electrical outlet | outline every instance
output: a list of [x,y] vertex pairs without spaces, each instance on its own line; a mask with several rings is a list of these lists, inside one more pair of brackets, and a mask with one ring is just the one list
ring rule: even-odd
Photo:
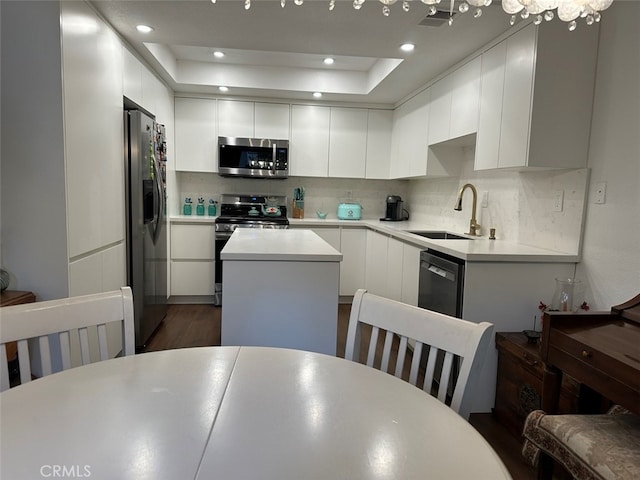
[[488,207],[488,191],[484,191],[482,192],[481,201],[481,207],[486,208]]
[[562,190],[558,190],[554,192],[553,211],[556,212],[562,212],[563,210],[563,203],[564,191]]
[[346,195],[347,199],[350,200],[352,199],[353,195],[353,194],[352,190],[347,190]]
[[599,182],[595,184],[595,188],[594,203],[597,204],[604,204],[606,201],[606,182]]

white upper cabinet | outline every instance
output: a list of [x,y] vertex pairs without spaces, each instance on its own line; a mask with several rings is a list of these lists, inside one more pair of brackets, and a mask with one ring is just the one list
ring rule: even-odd
[[403,178],[415,176],[424,176],[427,172],[427,145],[430,104],[430,89],[426,89],[397,108],[393,114],[390,178]]
[[532,91],[536,49],[535,46],[536,28],[525,28],[508,39],[505,62],[505,75],[502,106],[501,137],[498,161],[500,167],[507,167],[524,165],[527,154],[527,142],[530,126],[530,113],[532,102]]
[[480,95],[481,57],[478,56],[453,72],[451,81],[452,87],[451,104],[450,125],[449,138],[453,139],[477,132],[478,128],[478,122]]
[[330,117],[330,108],[322,106],[302,105],[291,105],[291,132],[290,155],[290,175],[295,176],[328,177],[328,171]]
[[435,144],[477,132],[480,93],[481,57],[476,57],[431,86],[431,99],[429,119],[429,145]]
[[389,179],[390,173],[390,167],[392,136],[393,114],[393,110],[368,109],[366,159],[365,179]]
[[365,178],[366,147],[367,141],[367,122],[368,118],[367,109],[331,107],[330,112],[329,147],[329,168],[328,173],[330,177]]
[[218,135],[228,137],[238,137],[284,139],[290,139],[290,109],[288,104],[266,103],[259,103],[230,100],[218,100]]
[[254,137],[259,138],[281,139],[290,140],[290,104],[262,103],[255,103]]
[[254,103],[250,102],[229,100],[218,100],[218,135],[226,137],[254,137]]
[[125,46],[122,47],[123,61],[123,95],[137,104],[142,105],[142,75],[143,67],[141,63]]
[[451,79],[448,75],[431,86],[431,96],[429,116],[428,141],[429,145],[441,142],[449,139],[450,124],[451,118],[451,99],[452,95],[451,88]]
[[507,42],[501,42],[481,55],[481,94],[479,126],[476,142],[475,169],[480,170],[498,167],[499,155],[503,97],[505,74],[505,65]]
[[[522,167],[551,168],[581,168],[586,166],[588,151],[597,48],[598,26],[569,32],[560,22],[546,22],[539,26],[530,24],[509,37],[502,43],[482,55],[482,82],[480,120],[476,150],[475,169]],[[558,65],[562,66],[562,74],[558,74]]]
[[176,170],[181,171],[208,172],[217,172],[217,165],[216,100],[212,99],[182,98],[175,98],[175,140]]

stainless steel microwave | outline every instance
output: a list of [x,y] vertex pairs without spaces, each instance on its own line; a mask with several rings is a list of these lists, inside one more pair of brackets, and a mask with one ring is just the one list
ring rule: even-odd
[[220,137],[218,139],[218,174],[224,176],[235,176],[253,178],[264,178],[283,179],[288,177],[289,171],[289,141],[285,140],[232,137]]

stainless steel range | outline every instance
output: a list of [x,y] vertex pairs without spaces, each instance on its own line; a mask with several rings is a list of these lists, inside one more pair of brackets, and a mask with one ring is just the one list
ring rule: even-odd
[[222,305],[222,264],[220,253],[236,228],[262,228],[281,229],[288,228],[289,222],[287,218],[287,197],[274,195],[230,194],[223,194],[220,198],[220,214],[215,221],[215,305]]

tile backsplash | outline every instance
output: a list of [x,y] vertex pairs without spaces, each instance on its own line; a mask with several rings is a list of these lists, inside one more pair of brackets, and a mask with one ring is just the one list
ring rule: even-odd
[[[473,162],[466,162],[460,178],[410,180],[408,202],[413,220],[438,228],[460,232],[468,232],[471,215],[472,197],[470,190],[464,192],[462,212],[453,210],[459,188],[466,183],[472,183],[478,191],[477,220],[481,227],[481,236],[488,236],[490,228],[495,228],[497,239],[570,253],[580,252],[589,173],[588,169],[531,171],[487,171],[479,172],[473,171]],[[556,192],[562,192],[563,198],[562,211],[554,211]],[[483,192],[487,192],[487,207],[482,206]]]
[[[221,193],[245,193],[287,195],[291,201],[294,188],[303,186],[305,190],[305,217],[315,217],[316,209],[328,212],[328,219],[336,219],[337,205],[341,202],[356,202],[362,205],[362,218],[377,219],[384,216],[386,195],[390,194],[401,195],[413,221],[423,223],[426,227],[467,233],[471,214],[472,195],[468,189],[464,194],[462,211],[453,210],[459,188],[466,183],[472,183],[478,192],[477,219],[481,226],[481,236],[488,236],[490,228],[495,228],[497,239],[570,253],[580,253],[589,169],[529,171],[474,171],[472,155],[463,163],[461,177],[401,180],[377,180],[301,177],[292,177],[282,180],[260,180],[222,177],[216,174],[177,172],[179,198],[171,201],[171,214],[180,214],[185,195],[191,197],[195,205],[198,197],[219,199]],[[556,198],[558,191],[563,193],[562,211],[556,211]],[[481,206],[485,191],[487,195],[487,207]]]
[[180,198],[171,202],[171,213],[180,213],[185,197],[191,197],[195,205],[198,196],[203,196],[207,203],[209,198],[219,199],[221,193],[241,193],[287,195],[290,203],[294,188],[301,186],[305,188],[305,217],[314,217],[317,209],[328,213],[327,219],[336,219],[338,204],[342,202],[354,202],[362,204],[362,217],[366,219],[375,219],[384,216],[386,206],[385,201],[388,194],[401,195],[404,199],[408,193],[409,182],[405,180],[373,180],[334,178],[292,177],[280,180],[249,179],[222,177],[216,174],[177,172],[177,178],[179,185]]

